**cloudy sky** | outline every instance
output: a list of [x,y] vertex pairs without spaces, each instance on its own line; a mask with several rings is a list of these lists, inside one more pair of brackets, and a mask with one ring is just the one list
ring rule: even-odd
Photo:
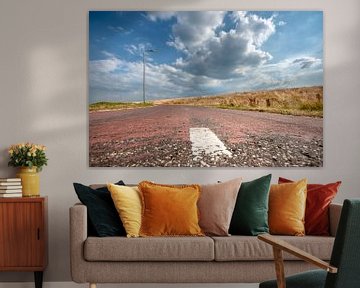
[[90,11],[89,16],[89,103],[101,101],[143,101],[143,51],[155,51],[146,53],[146,100],[181,97],[211,95],[237,91],[248,91],[292,87],[323,85],[323,14],[319,11],[227,11],[177,12],[106,11]]

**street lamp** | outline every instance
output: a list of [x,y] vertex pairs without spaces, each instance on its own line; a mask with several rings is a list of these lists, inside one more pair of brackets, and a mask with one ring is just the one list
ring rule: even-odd
[[152,49],[147,49],[145,50],[144,48],[143,53],[143,102],[145,105],[145,68],[146,70],[145,55],[147,53],[152,53],[157,51]]

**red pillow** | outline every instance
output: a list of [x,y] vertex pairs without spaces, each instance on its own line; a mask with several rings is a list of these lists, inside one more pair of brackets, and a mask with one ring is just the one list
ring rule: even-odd
[[[338,188],[342,181],[338,181],[338,182],[326,184],[307,184],[307,195],[305,217],[305,234],[310,235],[329,236],[329,205],[336,195]],[[285,178],[279,177],[278,184],[294,182]]]

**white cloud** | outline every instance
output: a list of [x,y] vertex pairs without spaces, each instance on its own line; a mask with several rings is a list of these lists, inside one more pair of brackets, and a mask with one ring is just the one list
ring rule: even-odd
[[273,17],[267,18],[262,18],[256,15],[247,13],[242,11],[233,12],[231,16],[237,27],[228,31],[223,30],[225,13],[221,11],[213,12],[181,12],[175,15],[177,22],[172,28],[173,34],[173,39],[168,44],[185,53],[184,57],[177,60],[175,65],[193,75],[210,77],[217,79],[225,79],[231,77],[235,77],[239,72],[256,67],[273,58],[268,52],[261,50],[261,46],[275,31],[275,25],[273,21]]
[[[272,64],[267,64],[260,67],[247,74],[245,82],[253,89],[268,89],[279,88],[296,87],[318,85],[323,82],[323,68],[321,59],[308,56],[306,56],[299,58],[295,58],[286,59],[280,62]],[[301,66],[303,66],[301,59],[313,59],[312,64],[305,69]]]
[[263,18],[255,14],[246,13],[242,12],[242,13],[238,11],[234,16],[235,20],[237,24],[236,29],[237,34],[242,38],[248,40],[249,44],[254,46],[259,47],[276,31],[274,21],[274,17],[267,18]]
[[146,43],[144,44],[140,44],[136,45],[132,44],[130,45],[126,45],[124,46],[124,50],[125,50],[129,53],[133,55],[142,56],[143,51],[149,49],[153,49],[151,44],[150,43]]
[[323,60],[312,57],[301,57],[303,58],[298,58],[292,61],[292,64],[300,65],[301,69],[306,69],[315,66],[319,65],[323,62],[321,61]]
[[193,11],[191,12],[179,12],[174,15],[176,17],[177,23],[172,27],[173,39],[168,44],[172,46],[187,53],[194,53],[200,46],[204,45],[207,41],[216,36],[214,31],[223,24],[223,19],[225,15],[225,11]]
[[133,55],[137,55],[139,54],[139,50],[138,46],[131,44],[133,45],[125,45],[124,48],[126,51]]
[[115,26],[109,25],[107,28],[112,31],[118,33],[122,33],[127,35],[133,32],[133,30],[131,29],[127,29],[121,26]]
[[110,72],[114,71],[117,67],[119,63],[119,60],[115,59],[107,59],[105,60],[99,60],[91,61],[90,69],[90,73],[93,72],[107,73]]
[[154,21],[161,20],[168,20],[174,16],[175,14],[175,12],[167,12],[151,11],[152,12],[147,12],[146,17],[150,20],[156,22]]

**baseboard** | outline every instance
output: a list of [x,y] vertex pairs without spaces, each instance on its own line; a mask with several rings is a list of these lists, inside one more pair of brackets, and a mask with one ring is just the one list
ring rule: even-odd
[[[258,288],[258,284],[254,283],[250,284],[221,284],[215,283],[210,284],[204,283],[206,284],[98,284],[96,288],[158,288]],[[44,282],[43,288],[87,288],[90,286],[87,284],[78,284],[71,282]],[[16,282],[0,282],[0,288],[34,288],[34,283],[28,282],[14,283]]]

